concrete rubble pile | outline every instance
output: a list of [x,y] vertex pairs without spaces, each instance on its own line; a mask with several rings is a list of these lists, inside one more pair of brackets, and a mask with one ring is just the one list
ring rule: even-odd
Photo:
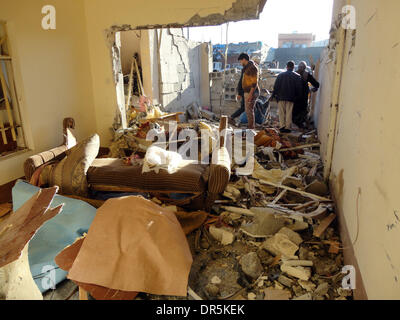
[[[322,173],[323,167],[319,154],[319,144],[315,132],[307,133],[295,132],[283,135],[278,133],[275,129],[260,130],[256,136],[255,145],[254,169],[252,174],[247,176],[232,175],[231,180],[221,198],[217,201],[203,226],[190,234],[188,238],[194,260],[189,278],[189,287],[196,295],[188,295],[189,300],[195,297],[204,299],[295,300],[343,300],[352,299],[352,291],[344,288],[341,283],[345,275],[342,271],[343,263],[342,244],[337,230],[333,203],[329,197],[329,190],[323,179]],[[155,295],[142,295],[138,299],[166,299]],[[171,300],[178,297],[166,297]]]

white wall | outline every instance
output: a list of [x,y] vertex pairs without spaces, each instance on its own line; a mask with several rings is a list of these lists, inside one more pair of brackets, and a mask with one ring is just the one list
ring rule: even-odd
[[[400,0],[353,0],[349,3],[355,7],[357,28],[355,37],[348,31],[346,43],[340,95],[338,120],[333,158],[331,182],[339,211],[347,227],[366,290],[369,299],[400,299],[400,252],[398,248],[400,241],[400,199],[398,195],[400,176],[400,145],[398,125],[400,116],[399,100],[400,76],[400,63],[398,59],[400,52],[400,21],[397,16],[400,11]],[[325,93],[327,97],[320,100],[323,119],[319,119],[319,133],[321,137],[327,135],[330,103],[329,94]],[[336,0],[334,12],[336,16],[347,1]],[[329,82],[327,74],[322,86]]]

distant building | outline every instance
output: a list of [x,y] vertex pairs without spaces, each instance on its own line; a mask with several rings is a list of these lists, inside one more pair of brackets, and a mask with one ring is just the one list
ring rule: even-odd
[[[324,47],[309,47],[307,48],[278,48],[273,50],[273,55],[269,58],[272,59],[268,62],[274,62],[274,67],[284,69],[288,61],[293,60],[297,66],[300,61],[305,61],[309,66],[313,60],[315,64],[320,57]],[[312,61],[311,61],[310,57],[312,57]]]
[[[227,63],[226,69],[233,68],[241,68],[238,58],[241,53],[246,53],[253,59],[258,63],[264,63],[267,59],[268,54],[270,47],[260,41],[256,42],[250,42],[232,43],[228,44],[228,48]],[[219,71],[225,68],[225,56],[226,44],[218,44],[213,46],[213,69]]]
[[289,34],[279,34],[278,37],[278,47],[281,48],[301,48],[310,47],[313,42],[314,40],[315,42],[315,37],[316,36],[311,33],[293,33]]
[[329,39],[325,39],[327,40],[314,41],[311,45],[310,47],[324,47],[328,46],[329,43]]

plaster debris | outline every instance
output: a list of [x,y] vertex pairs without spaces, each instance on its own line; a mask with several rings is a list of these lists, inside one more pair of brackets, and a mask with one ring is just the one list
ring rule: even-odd
[[263,268],[257,255],[255,252],[252,252],[247,254],[242,257],[241,258],[239,262],[241,266],[243,272],[248,276],[254,279],[256,279],[262,274],[263,270]]

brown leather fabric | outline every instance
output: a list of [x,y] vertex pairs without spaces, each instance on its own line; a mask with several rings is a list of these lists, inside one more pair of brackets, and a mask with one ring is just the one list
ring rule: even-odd
[[96,185],[102,185],[124,187],[129,187],[144,191],[186,192],[191,193],[201,192],[205,191],[206,183],[203,176],[206,166],[194,164],[189,164],[180,168],[176,173],[170,174],[164,170],[160,170],[159,173],[151,172],[142,173],[142,166],[132,166],[124,165],[123,161],[119,159],[110,159],[96,159],[92,164],[87,173],[88,182],[92,189],[96,189]]
[[25,178],[29,181],[36,169],[38,168],[45,163],[52,160],[60,160],[65,157],[65,152],[68,148],[64,145],[57,147],[50,150],[49,151],[45,151],[36,155],[34,155],[30,157],[24,162],[24,166]]

